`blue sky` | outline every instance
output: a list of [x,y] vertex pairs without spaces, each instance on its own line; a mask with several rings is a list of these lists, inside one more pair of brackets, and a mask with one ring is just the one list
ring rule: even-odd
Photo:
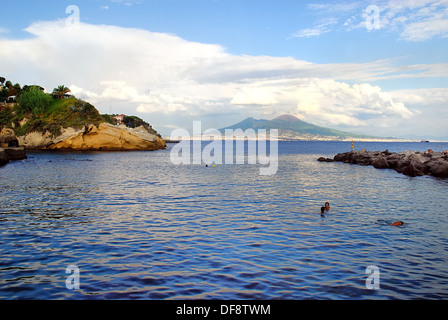
[[[448,95],[448,0],[307,1],[277,0],[70,0],[66,1],[12,1],[2,7],[2,18],[0,22],[0,45],[10,49],[0,52],[0,74],[15,83],[37,82],[50,89],[62,83],[71,87],[77,96],[90,101],[102,112],[137,114],[154,125],[162,134],[167,135],[175,127],[189,128],[194,120],[203,120],[205,126],[218,128],[232,124],[250,116],[257,118],[272,118],[283,113],[290,113],[315,124],[359,133],[416,138],[448,138],[446,127]],[[79,10],[79,24],[66,22],[75,12],[66,13],[66,8],[74,4]],[[378,28],[369,30],[375,21]]]

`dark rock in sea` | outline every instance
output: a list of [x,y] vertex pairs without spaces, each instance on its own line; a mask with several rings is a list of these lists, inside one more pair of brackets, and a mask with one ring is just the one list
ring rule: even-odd
[[[425,153],[425,152],[406,151],[398,153],[392,153],[387,150],[383,152],[375,151],[374,152],[364,149],[359,151],[352,151],[335,155],[333,160],[337,162],[341,162],[366,166],[372,166],[378,169],[393,169],[402,174],[413,177],[427,175],[431,175],[437,177],[448,178],[448,156],[440,152]],[[328,162],[324,157],[317,159],[322,162]]]
[[23,148],[16,147],[18,148],[4,148],[4,152],[5,152],[7,158],[11,161],[15,161],[27,159],[27,156],[25,152],[25,148],[21,147]]
[[0,149],[0,167],[6,165],[9,161],[6,155],[6,154],[3,149]]
[[0,166],[2,166],[6,164],[10,161],[15,161],[27,159],[27,156],[24,148],[0,148]]
[[372,162],[373,167],[377,168],[378,169],[386,169],[390,168],[390,166],[386,158],[384,157],[376,157],[378,158],[374,158]]
[[448,161],[444,160],[446,161],[431,161],[426,165],[429,167],[429,171],[432,175],[437,177],[448,178]]
[[333,159],[321,157],[318,159],[318,161],[323,162],[335,162],[335,160]]

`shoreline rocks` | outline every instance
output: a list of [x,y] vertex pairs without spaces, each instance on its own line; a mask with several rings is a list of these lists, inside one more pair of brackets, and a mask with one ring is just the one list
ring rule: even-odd
[[27,156],[25,152],[25,148],[0,148],[0,167],[5,165],[9,162],[12,161],[16,161],[23,160],[27,159]]
[[413,177],[427,175],[443,178],[448,178],[448,155],[441,152],[434,152],[406,151],[398,153],[392,153],[387,150],[382,152],[378,151],[368,151],[364,149],[359,151],[352,151],[335,155],[334,159],[323,158],[319,158],[318,161],[325,162],[341,162],[366,166],[372,166],[378,169],[393,169],[402,174]]
[[19,145],[18,139],[17,138],[13,130],[12,129],[4,128],[0,131],[0,148],[18,147]]

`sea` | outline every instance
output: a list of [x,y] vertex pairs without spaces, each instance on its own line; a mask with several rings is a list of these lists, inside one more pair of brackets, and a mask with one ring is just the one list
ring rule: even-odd
[[[421,299],[436,300],[448,298],[448,217],[447,212],[448,180],[429,176],[408,177],[394,171],[350,164],[318,162],[318,157],[329,157],[351,150],[351,142],[283,142],[278,143],[278,171],[272,175],[260,175],[261,164],[174,164],[171,156],[175,144],[169,144],[167,149],[153,152],[29,152],[26,160],[10,163],[0,169],[0,300],[314,300],[402,300]],[[408,150],[448,150],[448,143],[356,142],[355,149],[398,152]],[[321,217],[320,208],[329,201],[331,209]],[[398,219],[406,224],[396,227],[389,225]]]

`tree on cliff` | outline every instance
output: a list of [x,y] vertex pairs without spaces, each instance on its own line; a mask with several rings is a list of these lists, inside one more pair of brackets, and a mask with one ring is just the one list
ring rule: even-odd
[[69,88],[64,86],[65,85],[61,85],[59,86],[53,90],[53,94],[54,96],[58,96],[61,99],[63,99],[65,94],[72,91]]
[[51,96],[43,92],[37,88],[31,88],[21,94],[17,101],[18,103],[17,107],[17,111],[25,113],[31,112],[35,114],[40,114],[46,111],[50,104],[52,100]]
[[0,84],[3,86],[6,80],[6,78],[2,77],[0,77]]

